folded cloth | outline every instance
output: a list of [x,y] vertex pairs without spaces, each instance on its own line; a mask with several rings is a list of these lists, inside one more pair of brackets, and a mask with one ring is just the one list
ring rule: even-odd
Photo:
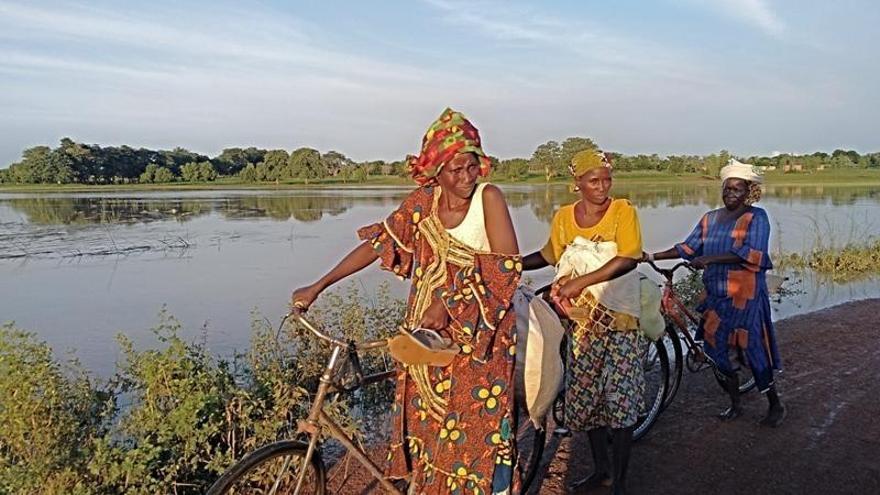
[[748,164],[740,162],[735,159],[730,159],[727,165],[724,166],[720,171],[722,182],[730,178],[736,178],[752,182],[761,183],[763,182],[763,177],[756,167],[751,164]]
[[535,295],[530,287],[520,286],[514,294],[513,304],[516,315],[517,337],[515,376],[515,393],[523,401],[530,418],[538,428],[542,426],[547,412],[552,406],[563,382],[564,369],[560,352],[560,344],[565,332],[560,320],[550,306],[542,298]]
[[[611,241],[597,242],[578,236],[572,242],[564,251],[557,265],[556,280],[566,276],[577,277],[596,270],[603,266],[617,255],[617,244]],[[631,271],[626,274],[611,280],[589,286],[586,290],[592,294],[596,300],[610,310],[627,314],[640,318],[640,301],[639,276],[636,271]]]

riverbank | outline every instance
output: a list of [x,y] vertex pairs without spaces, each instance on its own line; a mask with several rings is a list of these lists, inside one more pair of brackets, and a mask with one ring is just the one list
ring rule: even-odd
[[[407,178],[392,176],[371,177],[360,183],[333,178],[308,181],[298,180],[259,183],[243,182],[233,177],[205,183],[123,184],[92,185],[82,184],[0,184],[0,193],[117,192],[152,191],[224,190],[233,189],[262,190],[279,190],[309,188],[360,188],[383,187],[412,187],[412,181]],[[855,186],[880,185],[880,170],[866,169],[828,170],[809,173],[795,173],[767,172],[766,182],[775,186]],[[660,172],[629,172],[617,171],[614,177],[617,184],[714,184],[717,179],[697,174],[683,174],[679,175]],[[543,176],[533,175],[527,178],[515,180],[490,177],[491,182],[499,184],[568,184],[568,177],[558,178],[547,182]]]
[[[765,398],[754,391],[744,396],[745,415],[730,423],[720,423],[714,415],[726,406],[723,394],[709,373],[686,374],[675,402],[661,416],[651,432],[634,446],[629,471],[629,494],[713,493],[720,495],[745,493],[808,494],[880,493],[880,426],[875,417],[880,408],[880,352],[873,343],[877,336],[876,315],[880,310],[880,299],[853,302],[780,321],[777,328],[785,371],[778,377],[779,390],[788,408],[787,419],[777,430],[756,425],[766,406]],[[550,440],[539,486],[530,493],[567,493],[566,485],[591,470],[589,447],[580,436]],[[347,475],[342,473],[346,463],[341,463],[333,469],[333,493],[360,494],[372,493],[373,487],[367,474],[350,466]],[[605,494],[607,488],[584,493]]]

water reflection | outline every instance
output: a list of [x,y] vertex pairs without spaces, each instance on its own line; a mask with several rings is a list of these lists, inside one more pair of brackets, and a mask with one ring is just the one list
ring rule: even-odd
[[172,221],[185,222],[201,216],[216,213],[229,220],[267,218],[282,221],[293,219],[303,222],[316,222],[327,216],[338,216],[356,205],[392,205],[402,194],[389,193],[381,196],[327,195],[254,195],[188,199],[176,198],[126,197],[119,198],[88,196],[54,196],[0,197],[0,206],[8,206],[12,213],[19,215],[28,223],[36,225],[72,225],[146,223],[157,221]]
[[[229,220],[267,218],[282,221],[293,219],[303,222],[316,222],[328,216],[337,216],[357,205],[386,205],[392,208],[408,190],[403,188],[387,188],[362,194],[355,190],[319,190],[312,192],[292,191],[288,193],[241,194],[234,192],[212,196],[190,197],[190,193],[179,193],[177,197],[144,195],[137,197],[120,197],[92,195],[48,196],[35,195],[21,196],[0,194],[0,206],[8,206],[11,211],[23,217],[28,223],[38,225],[76,225],[122,223],[143,223],[171,220],[185,222],[200,216],[216,213]],[[614,196],[628,198],[640,208],[674,207],[688,205],[703,205],[713,208],[721,205],[717,182],[654,185],[617,183],[613,190]],[[873,186],[770,186],[766,187],[765,196],[789,204],[809,202],[844,206],[867,200],[876,203],[880,197],[880,188]],[[565,184],[539,185],[503,185],[510,207],[529,207],[538,219],[548,223],[559,206],[575,200],[577,196]]]

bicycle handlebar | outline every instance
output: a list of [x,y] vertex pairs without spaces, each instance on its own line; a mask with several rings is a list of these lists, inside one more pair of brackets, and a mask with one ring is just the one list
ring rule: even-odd
[[[313,323],[304,316],[304,312],[301,308],[294,307],[283,318],[281,323],[282,327],[290,317],[294,317],[297,321],[318,338],[335,346],[345,347],[349,346],[349,342],[340,339],[332,336],[322,331]],[[355,343],[356,350],[367,350],[387,347],[387,339],[375,340]]]
[[666,269],[658,267],[652,260],[645,261],[657,272],[671,282],[674,272],[681,268],[685,268],[694,273],[695,273],[699,270],[693,266],[687,261],[682,261],[674,265],[672,268]]

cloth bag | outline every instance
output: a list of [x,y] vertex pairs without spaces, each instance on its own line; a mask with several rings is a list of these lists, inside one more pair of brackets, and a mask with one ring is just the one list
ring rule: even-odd
[[[596,270],[600,268],[617,255],[617,243],[611,241],[595,242],[578,236],[567,246],[558,263],[555,281],[565,276],[577,277]],[[640,287],[639,275],[635,270],[612,280],[592,285],[586,289],[595,297],[598,302],[611,310],[628,314],[640,318]]]
[[664,334],[665,328],[665,321],[660,311],[662,294],[661,288],[644,274],[638,273],[640,285],[640,307],[639,328],[642,334],[647,338],[653,341],[657,340]]
[[565,331],[558,317],[551,307],[529,287],[520,286],[514,294],[513,303],[516,319],[517,342],[516,347],[515,380],[515,395],[521,398],[531,420],[538,427],[542,427],[547,412],[552,406],[563,384],[564,369],[559,347]]

